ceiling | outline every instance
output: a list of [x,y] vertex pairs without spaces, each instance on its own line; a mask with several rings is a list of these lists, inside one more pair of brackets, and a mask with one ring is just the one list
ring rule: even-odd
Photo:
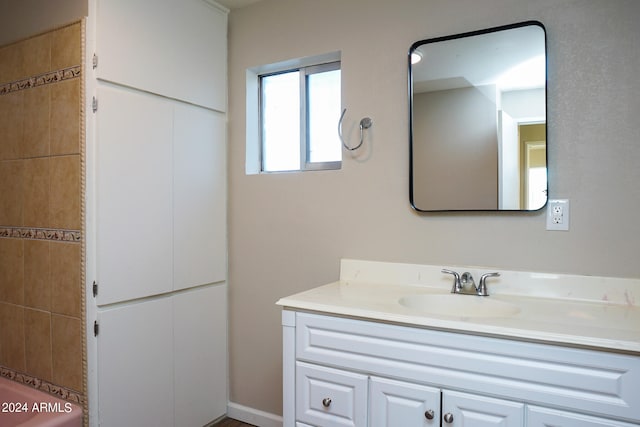
[[546,82],[545,43],[544,29],[537,25],[528,25],[521,27],[475,35],[471,37],[451,38],[434,42],[427,41],[416,48],[423,60],[412,67],[414,92],[424,92],[474,86],[497,84],[503,91],[544,87]]
[[217,2],[226,7],[230,9],[235,9],[243,7],[257,2],[261,0],[216,0]]

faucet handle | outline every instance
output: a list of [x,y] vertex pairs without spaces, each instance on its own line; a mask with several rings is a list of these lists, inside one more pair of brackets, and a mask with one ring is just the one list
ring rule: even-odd
[[470,272],[466,272],[461,275],[461,284],[462,288],[466,288],[470,283],[472,289],[477,291],[478,287],[476,286],[475,281],[471,273]]
[[483,296],[489,296],[487,288],[486,283],[487,278],[492,277],[496,277],[500,276],[500,273],[496,272],[492,272],[490,273],[486,273],[481,276],[479,284],[477,288],[477,291],[478,295]]
[[454,276],[454,282],[451,291],[451,293],[459,293],[462,288],[461,278],[460,277],[459,273],[455,272],[456,271],[446,269],[442,269],[441,272],[446,274],[450,274]]

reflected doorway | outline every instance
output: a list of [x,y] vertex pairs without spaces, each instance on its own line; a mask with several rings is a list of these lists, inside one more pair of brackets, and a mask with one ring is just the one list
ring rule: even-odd
[[521,186],[521,206],[525,209],[536,209],[545,204],[547,197],[546,144],[545,139],[546,131],[546,127],[545,123],[537,123],[533,124],[522,124],[518,127],[519,141],[521,157],[521,174],[520,178]]

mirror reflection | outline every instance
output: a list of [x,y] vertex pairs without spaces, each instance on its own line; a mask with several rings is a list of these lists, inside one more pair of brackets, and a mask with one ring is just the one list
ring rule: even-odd
[[410,50],[409,80],[410,84],[411,160],[410,197],[412,206],[418,211],[519,210],[538,210],[547,203],[546,75],[546,48],[544,27],[538,22],[526,22],[486,30],[420,41],[413,44]]

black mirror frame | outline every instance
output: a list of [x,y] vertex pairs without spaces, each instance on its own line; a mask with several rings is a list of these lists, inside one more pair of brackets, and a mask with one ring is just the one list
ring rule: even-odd
[[[414,188],[413,177],[414,173],[413,150],[413,84],[412,61],[412,54],[420,45],[469,37],[533,25],[540,27],[543,31],[545,56],[545,112],[548,112],[548,52],[546,28],[542,23],[536,20],[530,20],[521,22],[451,35],[420,40],[413,43],[409,49],[407,57],[408,77],[409,129],[409,196],[410,204],[413,210],[420,213],[465,212],[520,212],[524,213],[539,212],[547,206],[549,200],[548,159],[548,150],[545,150],[545,160],[547,167],[547,186],[546,193],[547,197],[545,203],[539,208],[534,210],[482,209],[469,209],[451,210],[447,209],[439,210],[424,210],[417,207],[414,201]],[[548,126],[545,127],[545,140],[548,147]],[[548,113],[545,120],[548,125]]]

